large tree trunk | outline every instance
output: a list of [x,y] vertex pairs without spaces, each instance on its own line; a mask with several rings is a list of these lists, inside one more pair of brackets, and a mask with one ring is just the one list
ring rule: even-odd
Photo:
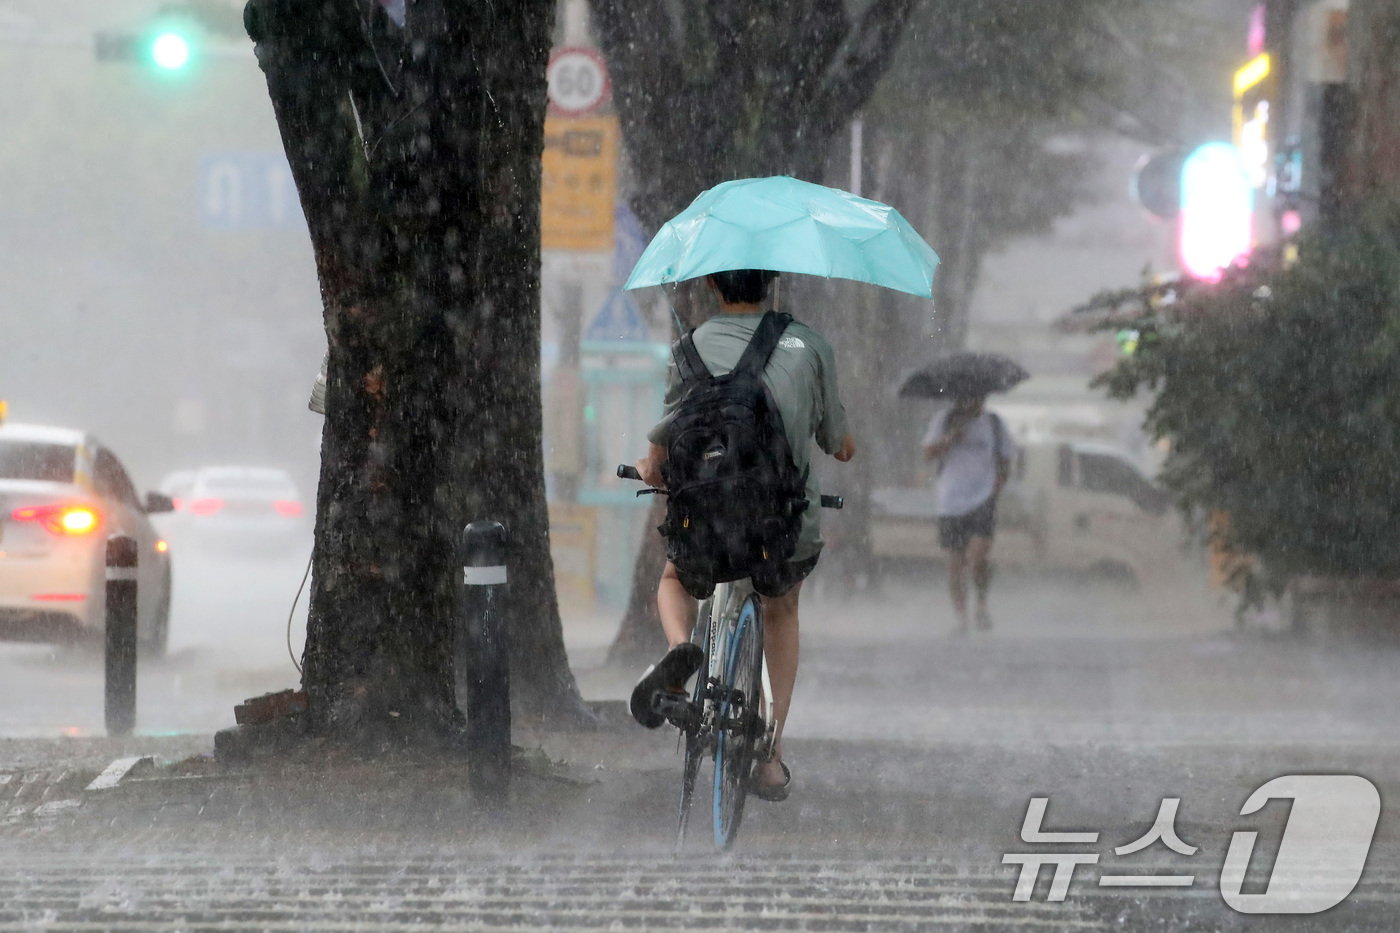
[[[662,630],[656,597],[660,578],[666,564],[666,544],[658,529],[665,517],[666,501],[658,496],[649,508],[630,585],[628,602],[616,635],[608,653],[608,663],[629,666],[656,659],[666,648],[666,640]],[[699,282],[687,282],[672,289],[668,300],[680,326],[689,331],[705,321],[717,308],[713,298]]]
[[666,549],[664,540],[657,529],[664,520],[666,508],[664,501],[659,499],[650,506],[631,582],[628,601],[618,631],[608,653],[608,663],[628,666],[660,657],[668,645],[662,630],[656,597],[660,579],[666,564]]
[[303,678],[315,728],[343,735],[367,730],[419,736],[449,733],[455,721],[451,652],[459,568],[455,542],[465,522],[486,517],[504,522],[512,536],[511,591],[514,685],[524,713],[578,709],[577,691],[567,665],[554,593],[544,498],[539,389],[539,160],[543,144],[544,73],[553,3],[533,0],[501,8],[489,2],[413,3],[402,30],[391,23],[378,3],[321,4],[252,0],[246,13],[309,226],[321,282],[329,350],[327,405],[317,506],[315,559]]
[[1400,3],[1395,0],[1352,0],[1348,10],[1348,69],[1355,100],[1352,142],[1344,184],[1348,202],[1359,207],[1371,203],[1379,196],[1393,196],[1400,188]]
[[977,143],[977,133],[972,126],[964,126],[959,132],[942,135],[929,143],[938,163],[933,172],[933,189],[930,200],[934,207],[930,220],[934,241],[940,244],[940,265],[934,284],[935,353],[961,349],[965,345],[970,324],[970,306],[980,273],[983,249],[978,228],[983,221],[978,215],[979,160],[982,156]]

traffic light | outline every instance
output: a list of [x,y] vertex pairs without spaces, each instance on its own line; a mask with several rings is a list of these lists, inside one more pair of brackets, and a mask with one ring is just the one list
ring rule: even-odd
[[157,67],[166,71],[177,71],[189,65],[191,50],[189,41],[177,31],[167,30],[159,33],[153,40],[150,48],[152,60]]
[[197,47],[190,30],[175,25],[164,25],[141,32],[99,31],[95,38],[95,52],[97,60],[133,63],[146,66],[158,73],[174,76],[188,71],[195,57]]
[[1248,255],[1253,245],[1253,188],[1247,166],[1238,148],[1228,143],[1214,142],[1200,146],[1185,159],[1181,175],[1181,206],[1179,232],[1179,254],[1183,267],[1194,278],[1218,282],[1224,270],[1237,260]]

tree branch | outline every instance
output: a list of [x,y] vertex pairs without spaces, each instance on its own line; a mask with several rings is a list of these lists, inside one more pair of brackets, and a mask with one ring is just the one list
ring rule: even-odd
[[[897,47],[915,0],[873,0],[833,55],[816,90],[803,138],[815,142],[829,140],[844,122],[865,104],[888,65]],[[826,155],[825,148],[811,145],[803,155],[807,170],[822,163]]]
[[641,223],[653,232],[673,213],[671,207],[676,195],[662,186],[673,177],[671,172],[658,168],[673,161],[679,142],[671,137],[678,109],[689,109],[683,62],[683,50],[664,0],[592,0],[592,7],[602,49],[613,76],[614,101],[620,117],[621,127],[633,164],[648,167],[638,171],[633,206]]

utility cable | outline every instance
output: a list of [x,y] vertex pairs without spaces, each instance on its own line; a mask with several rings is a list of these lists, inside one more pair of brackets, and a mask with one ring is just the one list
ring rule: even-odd
[[312,553],[308,558],[306,570],[289,612],[286,629],[286,644],[290,659],[300,676],[302,673],[302,668],[296,657],[292,647],[291,636],[292,623],[296,607],[299,601],[311,571],[314,554],[314,547]]

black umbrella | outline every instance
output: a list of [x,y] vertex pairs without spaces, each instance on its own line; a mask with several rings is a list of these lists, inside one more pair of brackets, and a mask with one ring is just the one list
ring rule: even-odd
[[898,393],[900,397],[918,398],[973,397],[1006,391],[1028,378],[1030,374],[1015,361],[1001,354],[959,351],[940,358],[916,371],[905,380]]

